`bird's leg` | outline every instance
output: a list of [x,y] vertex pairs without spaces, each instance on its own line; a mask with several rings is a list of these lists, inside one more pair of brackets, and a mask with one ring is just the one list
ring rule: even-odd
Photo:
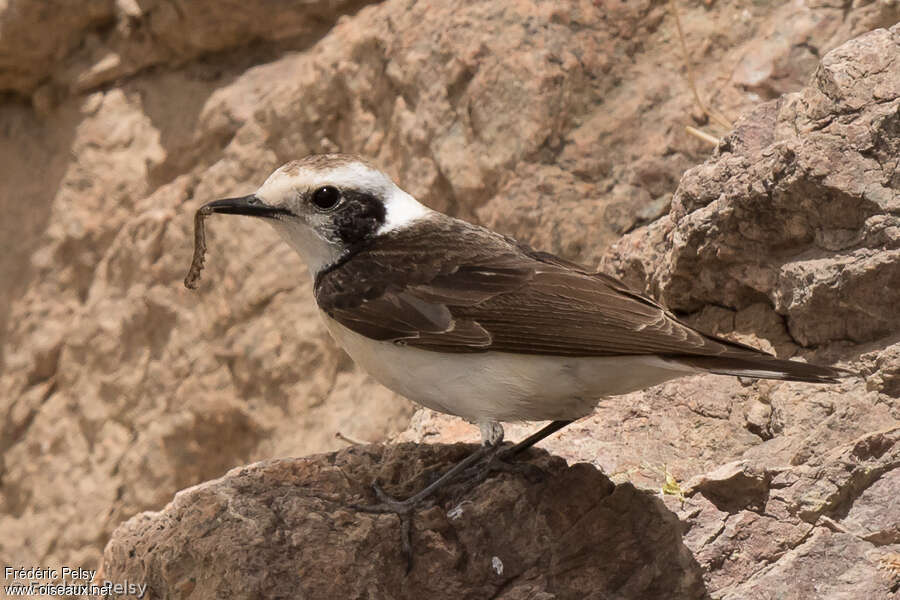
[[[480,422],[479,427],[482,437],[482,446],[458,463],[436,480],[417,493],[404,500],[399,500],[390,496],[375,482],[372,486],[379,503],[370,506],[352,505],[355,510],[374,513],[396,513],[400,519],[403,552],[407,563],[407,573],[412,567],[411,520],[413,511],[422,503],[430,498],[441,488],[461,474],[468,480],[467,490],[485,480],[492,472],[503,470],[521,471],[519,466],[508,463],[505,459],[514,457],[573,421],[566,420],[553,422],[518,443],[507,448],[501,448],[503,437],[503,427],[497,422]],[[486,463],[479,468],[476,463],[488,456]]]
[[377,483],[373,483],[372,487],[379,501],[378,504],[367,506],[353,505],[354,509],[364,512],[381,513],[395,513],[401,521],[402,552],[406,560],[406,572],[410,573],[413,563],[411,532],[412,528],[412,514],[417,507],[469,466],[477,462],[487,455],[495,451],[495,447],[483,446],[458,463],[438,479],[419,492],[404,500],[399,500],[388,495]]
[[421,503],[426,500],[463,471],[486,456],[497,450],[493,446],[482,446],[458,463],[436,480],[417,493],[404,500],[397,500],[386,494],[376,482],[372,486],[381,504],[370,506],[354,506],[359,510],[366,512],[376,512],[381,513],[392,512],[403,514],[411,512]]
[[474,487],[486,479],[490,474],[500,471],[518,473],[523,473],[528,476],[542,471],[537,467],[528,463],[513,463],[509,461],[537,443],[573,422],[572,420],[558,420],[552,422],[514,445],[504,448],[490,456],[482,465],[474,465],[468,469],[464,476],[468,480],[470,487]]
[[478,424],[483,446],[499,447],[504,438],[504,431],[502,425],[495,421],[479,421]]
[[557,420],[550,423],[538,431],[517,443],[509,448],[505,449],[500,452],[502,458],[515,456],[533,446],[537,443],[575,421],[573,420]]
[[502,427],[498,422],[478,422],[482,438],[482,446],[458,463],[436,480],[417,493],[404,500],[399,500],[388,495],[377,483],[371,484],[378,500],[377,504],[367,506],[353,505],[354,509],[364,512],[381,513],[396,513],[401,521],[402,548],[407,562],[407,573],[412,568],[411,523],[411,515],[416,508],[449,482],[485,457],[496,453],[502,444],[504,433]]
[[390,497],[375,483],[373,488],[381,504],[368,507],[355,507],[370,512],[390,512],[403,513],[410,512],[420,503],[427,499],[463,471],[489,454],[496,453],[502,443],[504,435],[503,426],[494,421],[486,421],[478,423],[482,438],[482,446],[477,450],[458,463],[436,480],[414,495],[404,500],[398,500]]

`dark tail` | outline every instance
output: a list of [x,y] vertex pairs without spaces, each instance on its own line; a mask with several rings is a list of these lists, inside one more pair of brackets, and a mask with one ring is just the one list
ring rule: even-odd
[[685,356],[672,357],[679,362],[716,374],[816,383],[837,383],[843,378],[857,375],[856,373],[840,368],[820,366],[796,361],[785,360],[764,356]]

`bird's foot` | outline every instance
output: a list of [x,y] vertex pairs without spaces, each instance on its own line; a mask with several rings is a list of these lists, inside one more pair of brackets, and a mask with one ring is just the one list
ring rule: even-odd
[[401,546],[406,565],[406,573],[410,572],[413,565],[412,542],[411,534],[412,528],[412,516],[417,508],[431,503],[432,499],[428,497],[420,497],[420,493],[403,500],[395,498],[386,493],[377,483],[373,483],[372,488],[378,501],[375,505],[351,505],[353,509],[362,512],[381,514],[395,513],[398,517],[401,525]]
[[561,420],[552,422],[513,446],[501,446],[503,430],[499,424],[489,423],[481,428],[484,445],[469,455],[432,483],[419,492],[404,500],[399,500],[386,494],[377,484],[372,484],[378,503],[367,506],[351,506],[358,511],[383,514],[388,513],[395,513],[400,520],[403,553],[406,559],[407,573],[411,570],[413,558],[412,551],[412,516],[417,508],[432,501],[434,494],[452,480],[462,477],[465,485],[462,495],[468,494],[494,472],[509,472],[524,475],[530,481],[542,481],[546,473],[534,464],[513,461],[517,455],[571,422]]
[[378,483],[372,483],[372,488],[378,501],[377,503],[370,505],[352,505],[352,509],[362,512],[381,514],[394,513],[400,515],[407,515],[413,513],[417,508],[431,503],[431,498],[419,498],[419,493],[409,498],[402,500],[392,497],[383,490]]
[[377,483],[373,483],[372,487],[378,502],[372,505],[352,505],[351,508],[361,512],[384,514],[395,513],[401,521],[401,543],[407,566],[407,573],[412,569],[412,516],[417,509],[426,505],[430,505],[436,492],[469,468],[480,461],[486,456],[494,455],[498,451],[498,446],[483,446],[458,463],[438,479],[419,492],[404,500],[397,499],[387,494]]
[[546,471],[538,466],[528,462],[521,462],[516,460],[517,456],[510,451],[513,447],[507,446],[492,454],[485,460],[478,464],[473,465],[460,475],[460,479],[467,483],[463,494],[467,494],[473,489],[494,474],[505,473],[524,476],[529,482],[536,483],[543,481],[546,476]]

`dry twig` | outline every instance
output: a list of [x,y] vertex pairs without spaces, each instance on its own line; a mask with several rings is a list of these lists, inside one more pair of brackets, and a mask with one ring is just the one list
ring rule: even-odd
[[702,112],[727,130],[731,130],[733,127],[732,123],[723,115],[719,112],[709,108],[702,100],[696,86],[694,73],[681,23],[676,0],[670,0],[670,6],[675,22],[687,72],[688,82],[694,98],[695,102]]

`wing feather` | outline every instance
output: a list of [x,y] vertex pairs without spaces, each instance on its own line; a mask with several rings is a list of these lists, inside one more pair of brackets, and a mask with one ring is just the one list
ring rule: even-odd
[[590,273],[577,265],[545,253],[536,252],[498,234],[448,217],[440,216],[377,239],[367,248],[320,275],[316,283],[316,299],[321,309],[348,328],[372,338],[442,352],[478,352],[491,351],[568,356],[605,356],[646,354],[713,356],[760,351],[703,334],[680,322],[657,303],[629,289],[609,275]]

